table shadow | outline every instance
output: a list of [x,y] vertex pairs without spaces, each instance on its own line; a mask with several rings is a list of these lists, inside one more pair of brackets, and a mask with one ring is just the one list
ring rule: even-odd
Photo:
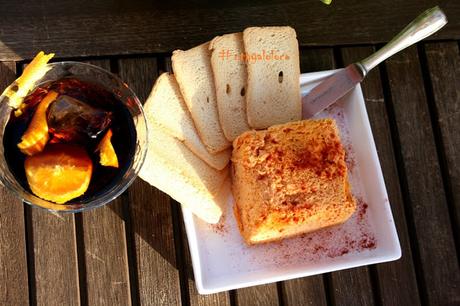
[[137,178],[130,188],[121,195],[121,199],[123,208],[121,211],[110,205],[109,206],[125,223],[128,252],[128,256],[135,260],[137,265],[139,260],[145,258],[150,260],[161,261],[156,255],[151,253],[152,249],[170,264],[173,268],[178,269],[175,240],[174,234],[175,230],[173,221],[174,215],[171,208],[171,200],[168,196],[139,178]]

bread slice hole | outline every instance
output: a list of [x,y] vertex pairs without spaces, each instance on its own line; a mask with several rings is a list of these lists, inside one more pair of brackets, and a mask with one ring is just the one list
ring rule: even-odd
[[206,98],[208,105],[209,103],[209,97]]
[[229,95],[231,91],[230,85],[228,84],[226,84],[226,93]]
[[240,90],[240,94],[243,98],[245,95],[245,87],[242,87],[241,92]]
[[282,83],[283,81],[283,71],[280,71],[278,75],[278,79],[279,83]]

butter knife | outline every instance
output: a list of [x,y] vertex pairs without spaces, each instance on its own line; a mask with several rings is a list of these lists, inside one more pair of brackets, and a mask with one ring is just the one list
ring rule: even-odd
[[303,118],[309,118],[331,105],[361,82],[370,70],[394,54],[408,47],[433,34],[443,27],[447,22],[447,18],[440,8],[437,6],[427,10],[420,15],[408,25],[386,45],[362,61],[352,64],[328,77],[314,88],[306,95],[302,99],[302,108]]

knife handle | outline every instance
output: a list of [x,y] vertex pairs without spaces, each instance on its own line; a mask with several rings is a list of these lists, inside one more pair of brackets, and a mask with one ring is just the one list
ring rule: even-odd
[[408,47],[433,34],[443,27],[447,22],[447,17],[437,5],[436,7],[427,10],[416,18],[388,43],[379,50],[357,64],[363,70],[363,74],[367,74],[373,68],[394,54]]

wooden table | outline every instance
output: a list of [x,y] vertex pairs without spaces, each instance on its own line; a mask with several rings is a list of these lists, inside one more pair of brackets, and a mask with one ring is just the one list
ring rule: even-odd
[[[5,189],[0,189],[0,305],[178,305],[460,305],[459,235],[460,231],[460,33],[460,2],[453,0],[440,2],[450,19],[449,25],[434,37],[395,56],[369,74],[363,84],[365,99],[403,252],[402,259],[393,262],[205,296],[198,295],[195,287],[189,253],[178,203],[139,179],[120,197],[108,206],[92,211],[74,215],[55,215],[24,205]],[[117,73],[137,92],[141,100],[145,99],[159,73],[171,70],[170,55],[173,49],[191,47],[226,32],[239,31],[250,25],[288,24],[296,28],[301,46],[301,71],[306,72],[337,68],[365,57],[390,38],[421,11],[437,4],[430,0],[394,0],[354,1],[336,0],[329,8],[316,0],[300,1],[257,0],[243,3],[224,1],[219,4],[171,0],[164,4],[146,3],[140,0],[68,1],[53,2],[4,0],[0,12],[0,88],[4,88],[20,74],[24,64],[39,50],[57,52],[57,60],[68,59],[90,62]]]

